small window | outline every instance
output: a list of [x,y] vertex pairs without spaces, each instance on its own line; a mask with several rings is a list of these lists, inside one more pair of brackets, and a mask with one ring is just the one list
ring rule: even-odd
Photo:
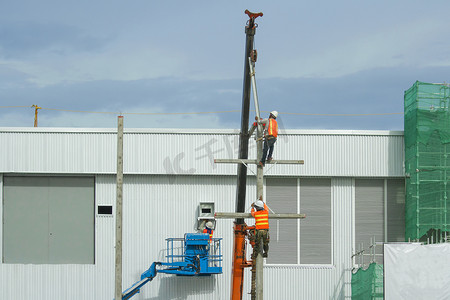
[[202,208],[202,213],[205,214],[210,214],[211,212],[211,208]]
[[112,215],[112,206],[110,205],[99,205],[98,208],[98,215]]

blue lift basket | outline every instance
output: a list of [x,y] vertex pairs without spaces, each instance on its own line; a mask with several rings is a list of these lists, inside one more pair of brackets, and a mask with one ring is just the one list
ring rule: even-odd
[[141,279],[122,293],[122,300],[129,299],[134,295],[140,292],[140,288],[147,283],[153,280],[157,273],[173,274],[179,276],[209,276],[213,274],[222,274],[222,257],[221,242],[222,238],[214,238],[210,239],[208,234],[200,233],[186,233],[184,238],[166,238],[167,248],[166,262],[153,262],[149,269],[141,274]]

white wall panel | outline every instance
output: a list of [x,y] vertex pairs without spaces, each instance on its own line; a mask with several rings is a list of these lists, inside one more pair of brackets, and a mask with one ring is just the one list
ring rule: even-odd
[[264,269],[264,299],[284,299],[288,300],[305,299],[309,299],[313,300],[318,299],[339,299],[338,297],[334,298],[332,297],[334,290],[333,274],[335,273],[335,269],[317,268],[293,267],[272,267]]
[[[377,176],[382,177],[403,176],[403,133],[383,131],[306,131],[292,130],[280,135],[275,147],[274,159],[305,159],[305,165],[280,165],[266,170],[268,175],[335,176]],[[0,172],[33,173],[76,173],[113,174],[116,169],[116,135],[113,129],[96,130],[88,129],[5,129],[0,129],[0,144],[7,145],[0,154]],[[187,131],[171,131],[131,130],[124,132],[124,173],[129,174],[163,174],[236,175],[236,167],[232,164],[214,164],[214,158],[238,158],[238,134],[234,131],[224,131],[206,130],[197,132]],[[250,139],[250,158],[255,158],[256,153],[253,139]]]
[[[354,187],[352,178],[332,178],[332,191],[333,205],[332,209],[333,215],[332,219],[333,229],[333,233],[332,237],[333,241],[333,264],[336,269],[334,280],[335,289],[334,294],[336,294],[336,290],[339,290],[339,295],[345,295],[348,297],[351,293],[351,275],[352,261],[351,257],[353,253],[353,217]],[[344,299],[344,297],[342,296],[331,299]]]
[[[95,241],[96,239],[95,248],[95,265],[97,266],[95,280],[96,291],[96,296],[99,299],[105,299],[109,296],[111,300],[114,296],[115,284],[115,214],[116,192],[116,177],[112,175],[100,175],[96,177],[96,186],[95,190],[96,194],[96,200]],[[113,205],[113,215],[97,215],[97,205]]]
[[[235,211],[236,165],[212,165],[211,158],[237,158],[237,136],[235,132],[226,130],[211,131],[127,130],[125,135],[124,222],[124,248],[123,289],[129,287],[152,262],[164,259],[162,249],[166,248],[165,237],[182,237],[184,233],[194,231],[195,213],[199,202],[216,202],[216,211]],[[265,299],[344,299],[350,297],[352,241],[352,199],[354,192],[352,177],[403,177],[403,133],[380,131],[373,132],[331,131],[286,131],[277,142],[274,157],[278,159],[305,159],[305,166],[275,166],[265,175],[282,176],[320,176],[332,178],[332,265],[302,266],[265,266]],[[116,134],[114,129],[17,129],[0,129],[0,144],[4,146],[4,151],[0,152],[0,173],[96,174],[96,205],[115,205]],[[114,296],[114,260],[115,208],[112,216],[96,215],[95,243],[95,265],[24,265],[0,264],[0,299],[110,299]],[[233,240],[233,220],[219,220],[215,236],[223,237],[224,273],[213,277],[197,278],[179,277],[161,274],[132,299],[229,299],[231,282],[231,260]],[[254,175],[249,171],[246,208],[256,196]],[[250,299],[250,274],[247,269],[244,290],[244,299]],[[251,148],[250,157],[254,157],[255,148]]]
[[[140,278],[140,274],[144,271],[155,261],[165,261],[166,237],[183,237],[186,232],[196,232],[196,215],[199,202],[214,202],[216,211],[234,211],[236,187],[235,177],[229,176],[179,176],[174,175],[152,176],[129,175],[124,178],[123,216],[124,220],[123,229],[123,265],[123,282],[124,288],[130,286]],[[218,220],[214,236],[223,238],[222,250],[224,255],[223,274],[209,277],[182,277],[160,274],[142,290],[136,299],[146,299],[154,297],[156,299],[228,299],[231,274],[231,260],[233,240],[232,227],[232,220]],[[254,199],[255,190],[249,188],[248,199]],[[111,175],[111,184],[115,183],[115,178]],[[249,180],[249,186],[255,183]]]
[[450,243],[422,245],[419,243],[396,243],[394,244],[384,244],[385,261],[384,268],[385,280],[384,299],[391,300],[426,299],[449,299],[450,291],[450,276],[448,271],[450,267]]
[[[2,245],[3,237],[3,222],[4,224],[3,217],[3,174],[0,173],[0,217],[2,218],[0,224],[0,265],[3,261],[3,243]],[[2,282],[2,272],[0,272],[0,282]]]

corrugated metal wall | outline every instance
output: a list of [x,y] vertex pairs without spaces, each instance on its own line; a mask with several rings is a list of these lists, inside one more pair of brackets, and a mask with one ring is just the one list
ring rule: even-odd
[[[298,166],[281,165],[271,169],[267,175],[336,176],[359,176],[402,177],[404,173],[403,166],[404,157],[403,144],[403,133],[383,131],[371,132],[333,131],[287,131],[278,138],[274,154],[275,159],[305,159],[305,165]],[[113,130],[94,131],[68,130],[51,131],[51,129],[20,130],[0,129],[0,143],[4,146],[0,154],[1,172],[72,173],[111,174],[116,171],[116,136]],[[232,164],[214,164],[214,158],[237,158],[238,136],[234,131],[223,131],[219,133],[210,132],[161,133],[150,131],[127,130],[124,137],[124,173],[133,174],[185,174],[208,175],[236,175],[236,166]],[[256,156],[254,143],[250,143],[250,157]]]
[[[196,232],[196,222],[195,215],[197,211],[199,202],[215,202],[217,211],[234,211],[235,180],[229,176],[127,176],[124,181],[124,213],[123,217],[125,221],[124,228],[123,250],[124,256],[124,286],[129,286],[138,280],[144,266],[149,266],[154,261],[165,261],[165,253],[161,250],[166,248],[165,238],[174,237],[183,237],[185,232]],[[194,278],[176,277],[168,275],[159,276],[144,290],[142,299],[157,297],[161,299],[175,299],[189,296],[184,299],[217,299],[218,295],[214,288],[217,284],[220,289],[225,289],[224,283],[230,278],[231,265],[227,262],[224,266],[224,274],[205,278]],[[214,236],[223,237],[223,245],[232,245],[232,221],[220,220]],[[223,247],[223,252],[226,257],[231,257],[231,247]]]
[[[124,138],[125,144],[123,283],[124,289],[133,284],[152,262],[164,260],[165,238],[183,236],[185,232],[195,232],[195,215],[199,202],[215,202],[216,211],[235,211],[236,166],[215,166],[210,159],[236,157],[236,136],[231,131],[218,133],[149,133],[136,131],[127,133]],[[269,265],[264,268],[265,299],[344,299],[350,297],[351,259],[353,241],[352,224],[354,189],[353,177],[403,177],[403,135],[384,132],[352,133],[309,132],[305,134],[291,132],[277,142],[275,156],[281,159],[305,159],[305,166],[279,166],[272,168],[268,175],[293,176],[323,176],[332,178],[332,243],[333,263],[329,265]],[[0,183],[3,183],[1,173],[45,173],[96,174],[96,205],[115,205],[115,193],[116,137],[113,130],[65,132],[61,130],[47,133],[40,129],[22,131],[0,130],[0,144],[5,145],[5,151],[0,152]],[[115,225],[113,216],[96,216],[95,240],[95,265],[36,265],[0,264],[0,299],[112,299],[114,295],[114,239]],[[222,275],[200,278],[188,278],[160,274],[133,299],[229,299],[231,282],[232,220],[219,220],[215,236],[223,237],[224,271]],[[254,177],[249,177],[247,194],[248,204],[256,197]],[[249,299],[250,274],[247,270],[243,299]]]

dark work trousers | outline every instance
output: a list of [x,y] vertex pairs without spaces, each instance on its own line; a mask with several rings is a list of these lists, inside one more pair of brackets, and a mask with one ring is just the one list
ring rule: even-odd
[[261,250],[260,251],[261,240],[263,245],[263,250],[266,255],[265,256],[266,258],[268,253],[269,247],[270,238],[269,231],[268,229],[258,229],[260,230],[256,230],[256,238],[254,250],[254,255],[257,255]]
[[266,159],[271,158],[272,158],[273,151],[274,149],[274,145],[277,139],[273,137],[271,138],[265,138],[264,142],[263,153],[261,160],[262,163],[265,164]]

